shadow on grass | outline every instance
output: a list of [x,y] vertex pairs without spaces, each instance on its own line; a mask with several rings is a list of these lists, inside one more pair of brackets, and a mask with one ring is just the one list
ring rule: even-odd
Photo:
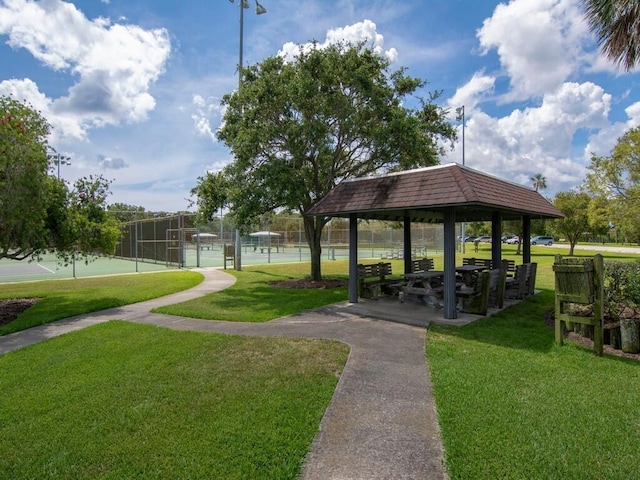
[[441,334],[472,341],[510,348],[541,352],[548,352],[555,344],[554,332],[545,322],[545,314],[554,307],[554,291],[544,290],[542,292],[500,312],[494,316],[474,322],[462,327],[454,327],[434,326],[430,328]]

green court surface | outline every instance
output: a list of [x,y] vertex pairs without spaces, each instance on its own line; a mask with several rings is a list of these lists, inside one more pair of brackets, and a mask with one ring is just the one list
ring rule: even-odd
[[[98,257],[87,263],[83,260],[78,260],[74,263],[67,265],[61,265],[53,254],[48,254],[37,260],[30,260],[17,261],[5,259],[0,259],[0,283],[76,278],[131,273],[160,271],[180,268],[175,264],[168,264],[164,262],[154,262],[142,259],[126,259],[107,257]],[[241,261],[241,266],[257,265],[271,263],[284,263],[305,262],[310,260],[309,248],[289,247],[255,248],[249,245],[242,250]],[[199,252],[193,247],[185,249],[183,256],[183,268],[210,267],[223,267],[224,261],[221,248],[214,245]],[[323,257],[332,259],[347,258],[347,249],[336,250],[327,251]],[[228,268],[233,268],[233,261],[227,263]]]
[[143,272],[157,271],[176,267],[169,267],[165,264],[144,263],[120,259],[104,257],[100,257],[88,263],[81,260],[66,266],[59,264],[55,256],[47,254],[38,260],[30,260],[17,261],[5,259],[0,260],[0,283],[13,282],[20,282],[74,278]]

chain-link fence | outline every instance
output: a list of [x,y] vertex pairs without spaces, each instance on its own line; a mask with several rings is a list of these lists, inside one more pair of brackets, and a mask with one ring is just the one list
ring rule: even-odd
[[[224,246],[236,243],[234,225],[226,225],[222,220],[206,227],[196,227],[194,214],[181,214],[174,216],[133,221],[126,224],[123,236],[116,249],[115,256],[141,262],[162,263],[168,266],[189,267],[223,266],[224,262]],[[278,216],[273,222],[266,222],[254,231],[242,236],[241,260],[243,265],[310,261],[310,252],[304,234],[302,219],[294,216],[286,217]],[[403,229],[394,224],[374,221],[360,221],[358,228],[358,257],[363,258],[402,258],[404,251],[403,244],[404,236]],[[324,260],[348,259],[349,244],[348,222],[335,218],[324,227],[321,242]],[[412,247],[412,256],[416,258],[436,255],[443,250],[443,230],[441,225],[417,224],[411,227]]]

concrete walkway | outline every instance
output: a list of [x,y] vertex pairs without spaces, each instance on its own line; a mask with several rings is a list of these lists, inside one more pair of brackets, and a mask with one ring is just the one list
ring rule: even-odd
[[347,364],[306,459],[300,478],[308,480],[349,479],[447,479],[443,463],[443,452],[425,356],[426,331],[424,327],[363,316],[368,310],[346,304],[334,305],[260,324],[231,322],[207,321],[149,313],[150,308],[174,303],[222,289],[232,284],[236,280],[218,269],[201,270],[206,280],[194,289],[145,302],[63,320],[0,338],[0,354],[61,334],[113,319],[118,319],[176,329],[248,335],[323,338],[339,340],[348,344],[351,348]]

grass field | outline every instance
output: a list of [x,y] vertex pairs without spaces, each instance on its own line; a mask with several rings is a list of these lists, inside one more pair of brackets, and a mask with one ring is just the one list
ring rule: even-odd
[[[640,439],[640,363],[615,357],[596,357],[591,350],[569,343],[561,347],[554,344],[554,332],[541,319],[554,306],[552,264],[555,253],[567,254],[567,248],[533,247],[533,260],[539,263],[537,285],[544,292],[493,317],[459,328],[433,326],[429,329],[426,355],[430,368],[445,450],[446,463],[451,479],[592,479],[623,480],[637,477]],[[628,261],[638,260],[638,256],[604,252],[605,259]],[[579,251],[578,255],[593,255],[593,251]]]
[[[177,304],[155,309],[154,312],[170,314],[202,319],[253,322],[264,322],[302,311],[347,300],[347,287],[320,289],[301,289],[277,288],[270,286],[268,282],[306,277],[309,273],[309,264],[304,263],[263,266],[244,267],[241,272],[227,270],[238,279],[236,283],[223,291]],[[347,278],[348,265],[346,261],[323,262],[323,272],[325,277]]]
[[[170,332],[155,328],[111,322],[0,357],[0,390],[0,478],[51,478],[71,472],[70,478],[296,478],[303,457],[331,395],[347,354],[344,346],[332,343],[265,339],[260,340],[196,333]],[[591,351],[574,344],[555,346],[553,330],[543,322],[544,314],[553,308],[553,256],[569,250],[564,247],[532,247],[533,261],[539,262],[537,287],[543,292],[493,317],[462,327],[430,327],[426,350],[445,449],[446,463],[451,479],[582,479],[625,480],[637,477],[640,439],[640,363],[613,357],[595,357]],[[264,321],[315,304],[346,299],[346,289],[309,293],[266,287],[270,280],[307,276],[309,264],[248,267],[234,274],[239,279],[232,289],[205,297],[204,303],[190,302],[175,307],[179,313],[218,311],[233,320]],[[324,262],[323,273],[345,278],[347,261]],[[605,253],[605,258],[628,261],[638,260],[634,255]],[[519,260],[513,247],[505,247],[504,257]],[[467,252],[466,256],[490,256],[490,250],[481,248],[478,254]],[[394,260],[394,271],[402,272],[402,263]],[[232,306],[222,313],[221,304]]]
[[23,298],[42,298],[38,302],[19,316],[17,320],[0,327],[0,335],[4,335],[24,329],[81,314],[125,305],[166,295],[190,288],[202,282],[203,276],[197,272],[185,271],[165,271],[156,273],[125,275],[80,279],[4,284],[0,289],[0,299]]
[[57,478],[82,479],[178,479],[295,479],[329,402],[346,359],[348,347],[337,342],[299,339],[262,339],[178,331],[120,322],[110,322],[59,337],[0,357],[0,478],[12,479]]

